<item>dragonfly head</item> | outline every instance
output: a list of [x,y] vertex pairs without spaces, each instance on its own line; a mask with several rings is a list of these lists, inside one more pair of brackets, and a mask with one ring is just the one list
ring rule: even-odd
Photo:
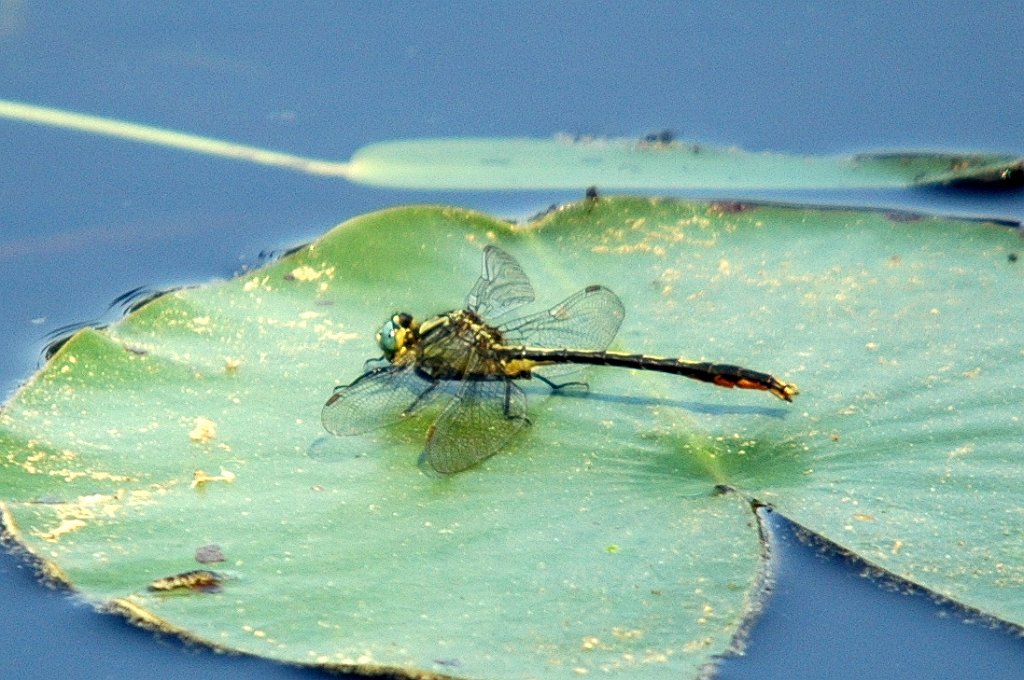
[[417,337],[418,324],[411,315],[404,313],[397,313],[384,323],[376,335],[376,340],[386,359],[390,362],[401,351],[414,343]]

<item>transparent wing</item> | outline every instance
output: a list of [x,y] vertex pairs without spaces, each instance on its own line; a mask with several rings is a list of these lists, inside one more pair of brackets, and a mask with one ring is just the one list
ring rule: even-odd
[[494,246],[488,245],[483,252],[483,263],[481,275],[466,298],[466,308],[476,312],[484,319],[496,319],[511,310],[533,301],[535,296],[532,286],[516,260],[506,252]]
[[515,435],[527,425],[525,393],[515,384],[507,380],[467,380],[462,383],[459,392],[442,412],[432,427],[423,455],[435,471],[444,474],[453,474],[469,468],[496,453]]
[[422,378],[416,371],[414,366],[388,364],[368,371],[347,386],[338,387],[322,409],[322,423],[325,429],[333,434],[343,436],[360,434],[389,425],[419,410],[439,394],[438,383]]
[[550,309],[511,321],[500,327],[506,345],[515,346],[521,345],[552,349],[604,350],[610,345],[621,325],[625,312],[623,304],[615,293],[602,286],[588,286]]

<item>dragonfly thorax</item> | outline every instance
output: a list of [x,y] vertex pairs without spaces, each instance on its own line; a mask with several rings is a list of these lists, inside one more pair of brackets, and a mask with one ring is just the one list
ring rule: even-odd
[[498,349],[503,343],[503,337],[498,328],[485,322],[480,316],[470,309],[452,311],[429,319],[416,327],[415,346],[409,346],[410,355],[414,355],[417,366],[425,375],[441,380],[460,380],[466,378],[496,379],[506,375],[501,366],[502,358]]

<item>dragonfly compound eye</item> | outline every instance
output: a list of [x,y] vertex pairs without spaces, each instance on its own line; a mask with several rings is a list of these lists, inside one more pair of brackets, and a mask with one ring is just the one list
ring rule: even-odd
[[404,313],[395,315],[382,325],[376,336],[377,343],[383,352],[386,359],[391,360],[399,350],[406,346],[410,340],[411,327],[413,323],[412,317]]
[[387,320],[376,334],[376,339],[379,346],[384,353],[385,357],[389,359],[392,358],[397,350],[396,333],[397,329],[393,320]]

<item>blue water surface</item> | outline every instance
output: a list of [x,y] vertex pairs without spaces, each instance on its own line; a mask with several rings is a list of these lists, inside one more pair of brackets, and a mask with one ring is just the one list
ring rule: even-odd
[[[555,132],[635,136],[664,128],[705,143],[805,153],[834,153],[900,148],[996,150],[1024,155],[1024,56],[1021,46],[1024,6],[1017,2],[850,3],[848,10],[821,3],[615,3],[397,3],[210,3],[38,2],[0,0],[0,97],[153,124],[306,155],[343,160],[364,143],[417,136],[547,136]],[[421,192],[385,190],[0,120],[0,393],[6,398],[36,367],[47,336],[70,324],[116,318],[110,301],[140,285],[156,288],[226,277],[260,261],[260,254],[307,241],[346,218],[395,204],[442,201],[518,218],[583,192]],[[963,614],[860,577],[860,566],[801,544],[784,521],[774,517],[777,579],[763,617],[752,628],[746,656],[725,662],[720,675],[729,678],[1024,678],[1024,642],[1012,633],[962,621]],[[0,556],[0,678],[323,678],[323,674],[248,658],[217,655],[154,636],[38,585],[20,557]],[[747,194],[729,196],[895,206],[939,212],[1024,218],[1021,193],[917,191],[879,193]]]

